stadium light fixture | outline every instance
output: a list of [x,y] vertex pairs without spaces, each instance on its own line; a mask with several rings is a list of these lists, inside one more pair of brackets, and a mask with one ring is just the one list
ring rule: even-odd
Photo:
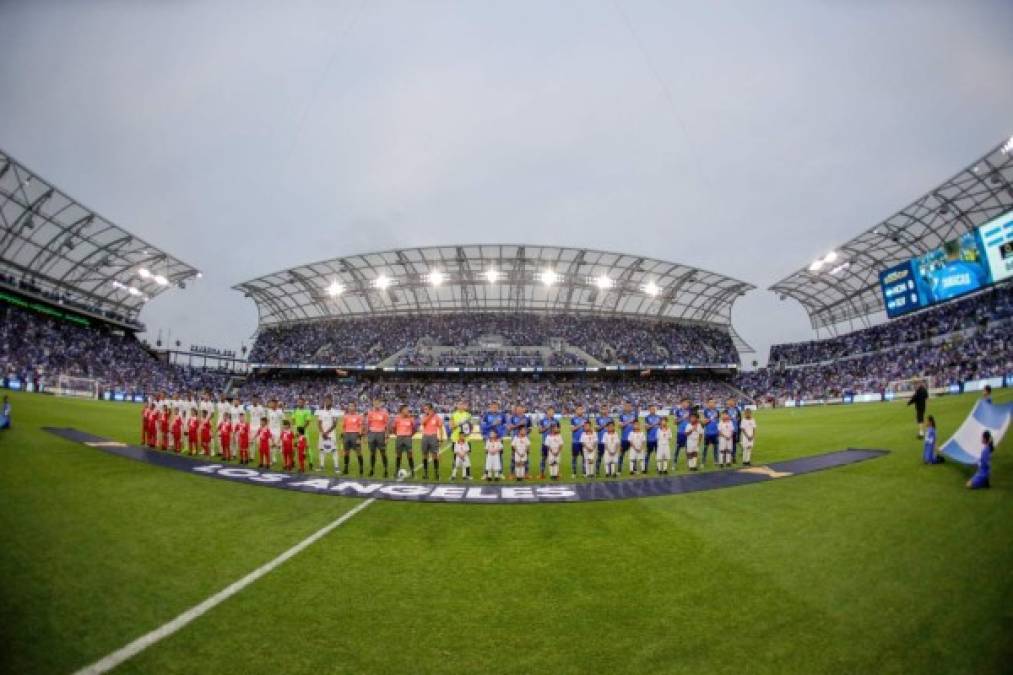
[[661,288],[653,281],[649,281],[641,287],[643,292],[650,296],[656,296],[660,294]]
[[381,274],[373,280],[372,284],[376,288],[380,290],[384,290],[388,288],[391,284],[391,279],[385,275]]
[[161,286],[165,286],[169,283],[166,277],[162,275],[153,275],[153,279],[157,284]]
[[343,284],[336,280],[334,280],[326,289],[328,294],[332,297],[336,297],[340,295],[344,292],[345,288]]
[[598,287],[601,290],[607,290],[613,287],[615,283],[607,274],[603,274],[595,279],[594,280],[594,285]]
[[428,275],[428,279],[429,283],[435,287],[440,285],[444,282],[446,275],[442,271],[438,270],[432,270]]
[[196,277],[197,279],[201,279],[203,276],[204,275],[200,272],[197,272]]
[[150,278],[153,274],[147,268],[142,267],[138,271],[139,276],[144,279]]
[[1002,147],[1001,150],[1004,154],[1010,154],[1013,150],[1013,137],[1012,135]]
[[490,268],[483,273],[489,284],[495,284],[498,280],[500,276],[500,272],[494,268]]
[[557,283],[560,279],[559,275],[555,271],[550,269],[546,269],[541,273],[540,278],[541,282],[546,286],[551,286]]
[[850,261],[845,261],[831,269],[830,274],[835,275],[842,271],[847,269],[850,265]]
[[838,252],[832,250],[825,255],[824,257],[818,258],[810,264],[808,270],[811,272],[816,272],[823,268],[827,264],[835,262],[838,258]]

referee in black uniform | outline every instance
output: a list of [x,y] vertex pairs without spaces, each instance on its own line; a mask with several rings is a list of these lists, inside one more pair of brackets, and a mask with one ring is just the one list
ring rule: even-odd
[[918,426],[918,438],[923,438],[925,431],[925,415],[928,396],[928,391],[924,381],[919,381],[915,391],[906,405],[915,405],[916,419]]

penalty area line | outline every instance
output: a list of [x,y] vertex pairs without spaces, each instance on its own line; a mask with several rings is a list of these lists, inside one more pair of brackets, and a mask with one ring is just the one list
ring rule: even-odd
[[372,504],[377,498],[369,498],[343,514],[333,521],[273,559],[167,623],[146,634],[90,665],[77,671],[76,675],[105,673],[125,662],[152,645],[173,634],[278,567],[346,522]]

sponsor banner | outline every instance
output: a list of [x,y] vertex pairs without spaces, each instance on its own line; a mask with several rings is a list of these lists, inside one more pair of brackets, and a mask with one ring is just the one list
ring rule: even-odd
[[663,477],[582,483],[502,482],[467,481],[460,483],[436,483],[377,480],[316,474],[295,474],[260,470],[232,464],[226,464],[125,444],[72,429],[62,428],[44,428],[48,432],[108,453],[196,475],[249,484],[324,495],[377,498],[400,501],[496,504],[597,501],[671,495],[752,484],[845,465],[885,455],[887,451],[851,449],[769,464],[732,470],[691,473]]
[[986,385],[988,385],[994,388],[1002,388],[1004,384],[1004,377],[994,377],[969,381],[964,383],[964,392],[980,391],[983,390]]

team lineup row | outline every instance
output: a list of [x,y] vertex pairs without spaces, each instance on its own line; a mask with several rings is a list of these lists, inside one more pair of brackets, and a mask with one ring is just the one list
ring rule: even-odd
[[[531,429],[536,425],[541,442],[540,479],[559,480],[565,444],[561,431],[561,418],[550,408],[535,424],[519,405],[507,415],[494,402],[477,424],[462,400],[449,415],[439,414],[432,405],[424,405],[422,414],[414,417],[403,404],[393,416],[378,399],[364,415],[353,401],[340,411],[329,396],[313,411],[303,400],[288,414],[273,400],[265,407],[256,400],[246,406],[234,401],[202,399],[172,400],[159,396],[149,401],[143,408],[142,443],[160,449],[219,457],[226,462],[252,463],[251,446],[255,446],[259,468],[268,468],[280,457],[285,471],[313,469],[307,433],[314,421],[318,436],[316,469],[323,472],[329,454],[336,474],[348,473],[351,454],[355,454],[360,475],[364,475],[363,445],[369,452],[369,476],[375,476],[377,455],[382,465],[383,477],[389,477],[388,442],[393,437],[397,475],[402,479],[416,472],[412,440],[420,434],[423,477],[428,479],[431,462],[436,479],[440,478],[440,445],[449,439],[453,452],[450,479],[471,479],[471,443],[476,430],[485,450],[484,480],[501,480],[504,476],[504,453],[509,457],[510,479],[523,480],[530,476]],[[721,411],[712,399],[697,410],[686,399],[673,409],[674,427],[652,404],[644,416],[628,402],[616,418],[604,405],[592,416],[579,404],[570,416],[570,476],[590,478],[620,476],[628,459],[629,475],[647,474],[654,455],[657,474],[665,475],[677,466],[680,452],[685,449],[688,469],[693,472],[706,463],[708,449],[719,468],[736,464],[741,446],[743,465],[749,465],[756,436],[756,422],[749,407],[742,411],[731,399]],[[408,472],[402,471],[402,458],[407,457]],[[344,468],[339,467],[339,440]]]

